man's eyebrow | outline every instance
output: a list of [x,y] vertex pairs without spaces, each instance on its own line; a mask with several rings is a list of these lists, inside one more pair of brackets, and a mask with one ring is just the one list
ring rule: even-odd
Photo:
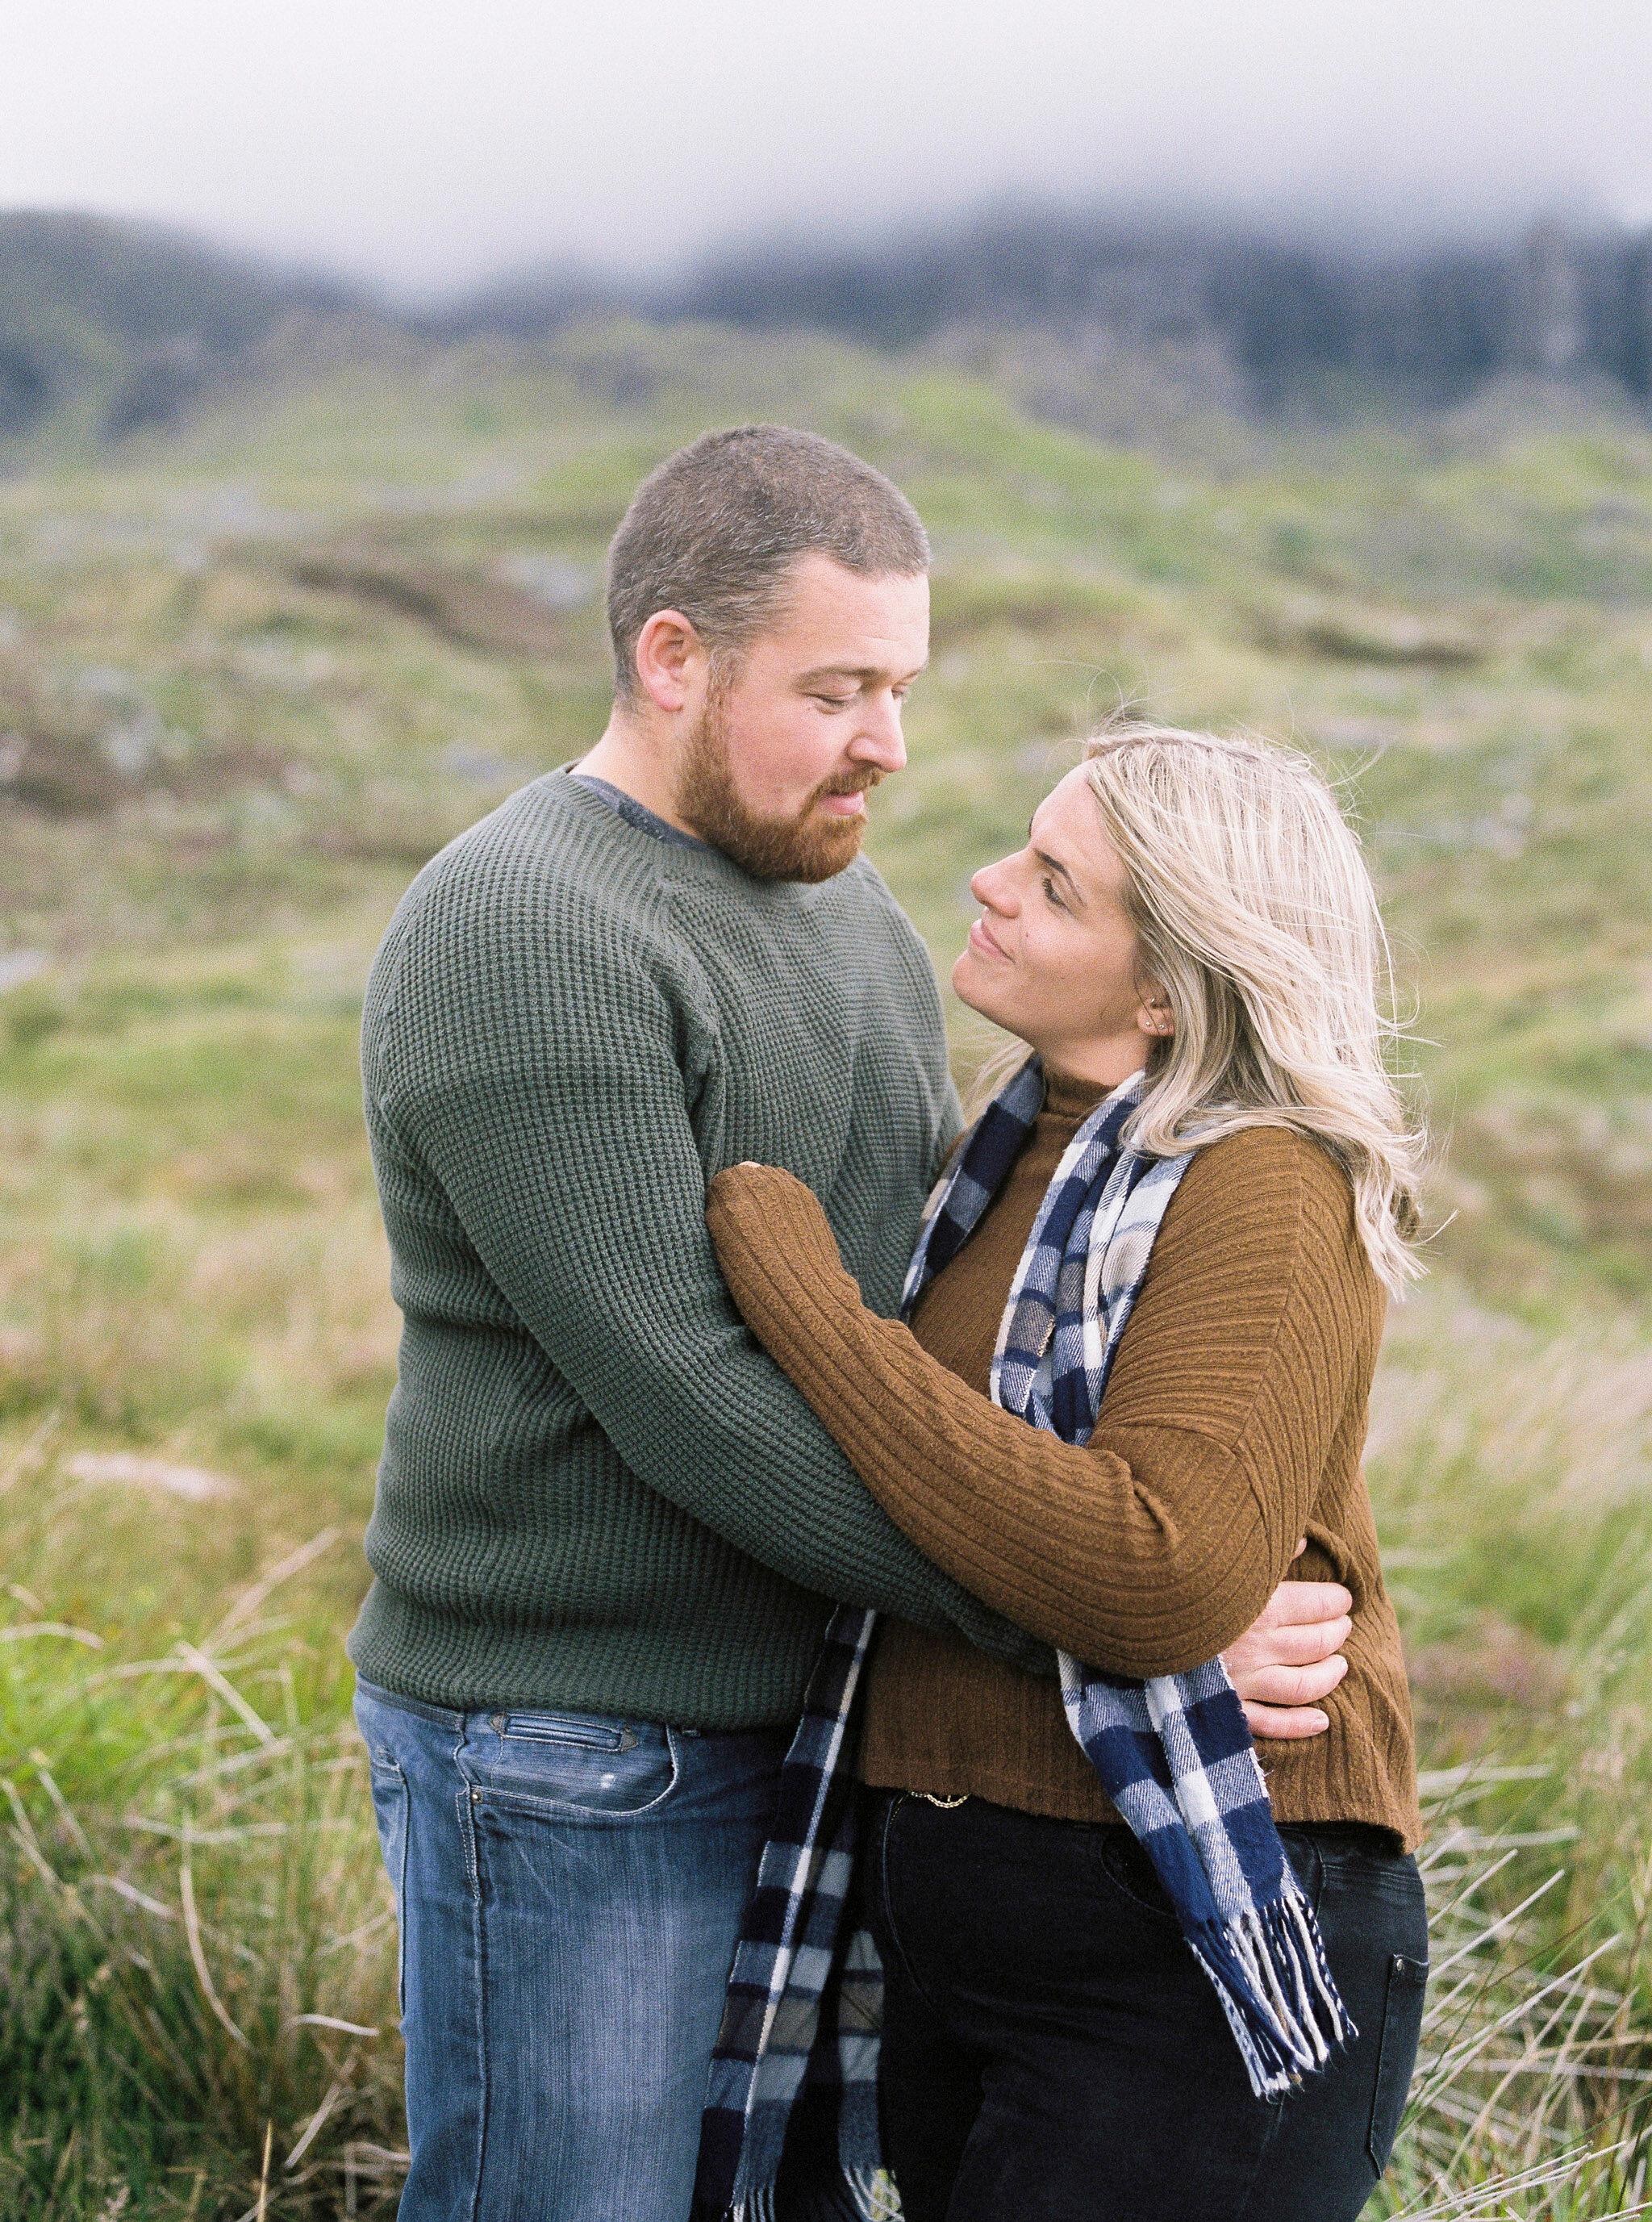
[[[888,667],[841,664],[829,664],[810,668],[799,675],[799,683],[804,685],[829,678],[851,679],[860,682],[889,681],[891,675]],[[916,677],[926,668],[926,664],[921,664],[895,679],[894,683],[898,684]]]
[[1040,850],[1035,850],[1034,854],[1039,863],[1052,873],[1060,876],[1067,884],[1079,903],[1082,905],[1085,900],[1082,891],[1068,868],[1054,857]]

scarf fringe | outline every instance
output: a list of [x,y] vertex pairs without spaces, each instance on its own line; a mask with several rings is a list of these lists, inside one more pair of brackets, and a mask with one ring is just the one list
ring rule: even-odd
[[[843,2177],[860,2222],[899,2222],[902,2210],[898,2194],[885,2169],[844,2169]],[[723,2211],[723,2222],[777,2222],[776,2187],[767,2186],[749,2194],[746,2199]]]
[[1298,1891],[1289,1886],[1280,1899],[1261,1909],[1248,1909],[1221,1927],[1205,1924],[1187,1937],[1191,1947],[1213,1983],[1246,2066],[1254,2095],[1278,2099],[1328,2062],[1359,2033],[1335,1987],[1312,1914]]

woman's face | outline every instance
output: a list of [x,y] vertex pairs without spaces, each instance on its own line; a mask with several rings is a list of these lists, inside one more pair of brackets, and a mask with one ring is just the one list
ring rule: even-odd
[[983,909],[951,974],[960,1000],[1029,1044],[1053,1070],[1113,1087],[1142,1067],[1154,1040],[1169,1034],[1170,1019],[1162,995],[1142,972],[1136,937],[1123,908],[1124,870],[1103,830],[1099,812],[1081,767],[1065,776],[1035,813],[1025,848],[975,873],[970,888]]

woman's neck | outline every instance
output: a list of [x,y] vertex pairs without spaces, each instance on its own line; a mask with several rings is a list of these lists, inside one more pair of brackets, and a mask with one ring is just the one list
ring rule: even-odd
[[1110,1091],[1143,1069],[1153,1045],[1152,1039],[1136,1027],[1120,1034],[1076,1041],[1067,1040],[1050,1046],[1031,1041],[1028,1045],[1040,1055],[1047,1075],[1058,1073],[1073,1083]]

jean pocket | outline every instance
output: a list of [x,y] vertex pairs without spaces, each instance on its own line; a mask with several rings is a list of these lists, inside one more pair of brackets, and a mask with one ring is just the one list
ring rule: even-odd
[[1321,1833],[1311,1826],[1286,1824],[1277,1829],[1280,1843],[1296,1882],[1311,1911],[1317,1917],[1324,1893],[1327,1866]]
[[384,1863],[391,1888],[397,1928],[397,1977],[398,2013],[405,2011],[405,1904],[410,1827],[410,1792],[404,1771],[386,1748],[370,1747],[371,1791]]
[[[471,1786],[472,1801],[507,1805],[554,1817],[617,1821],[649,1813],[667,1802],[677,1786],[680,1773],[679,1752],[675,1731],[616,1731],[601,1741],[558,1734],[512,1735],[494,1725],[497,1715],[480,1735],[469,1735],[460,1757],[460,1771]],[[563,1716],[503,1716],[507,1722],[528,1717],[546,1724]]]
[[1176,1911],[1146,1851],[1128,1827],[1105,1823],[1095,1830],[1103,1879],[1139,1913],[1173,1928],[1180,1926]]
[[496,1712],[489,1716],[489,1725],[500,1738],[520,1742],[567,1746],[593,1751],[620,1752],[634,1749],[639,1740],[635,1731],[624,1723],[598,1716],[519,1710]]
[[1390,1956],[1367,2141],[1367,2153],[1380,2178],[1387,2164],[1409,2091],[1419,2037],[1429,1964],[1424,1961],[1396,1952]]
[[[1180,1927],[1180,1917],[1146,1850],[1128,1827],[1105,1824],[1097,1830],[1103,1877],[1140,1912],[1159,1921]],[[1310,1909],[1317,1912],[1323,1886],[1323,1869],[1311,1831],[1286,1829],[1280,1831],[1281,1846]]]

